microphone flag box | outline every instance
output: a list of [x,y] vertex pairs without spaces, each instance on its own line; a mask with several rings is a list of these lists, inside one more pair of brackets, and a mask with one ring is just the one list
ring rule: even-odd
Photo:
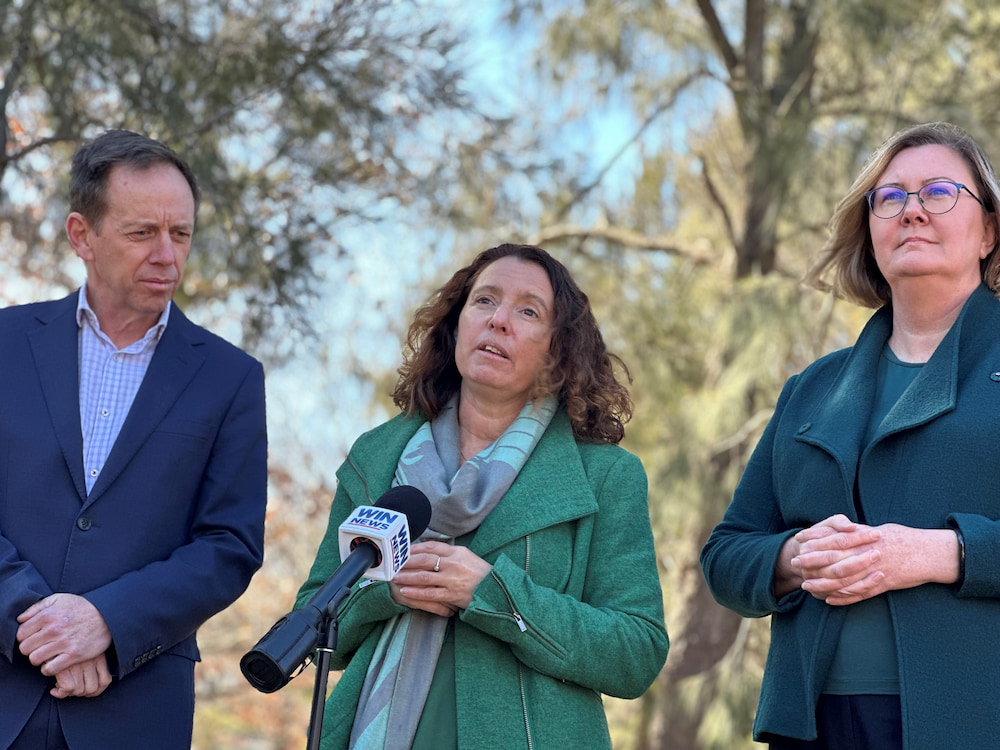
[[358,506],[339,527],[339,548],[341,560],[346,560],[348,556],[358,544],[366,543],[371,544],[378,549],[379,557],[378,562],[363,573],[363,577],[375,580],[391,581],[408,559],[410,544],[409,530],[406,515],[400,511],[374,506]]

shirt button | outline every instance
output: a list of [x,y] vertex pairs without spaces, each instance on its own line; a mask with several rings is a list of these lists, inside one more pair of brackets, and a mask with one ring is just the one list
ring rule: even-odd
[[98,471],[97,469],[92,469],[90,472],[90,476],[93,477],[97,477],[99,472]]
[[103,409],[101,412],[102,416],[106,417],[109,416],[110,413],[108,409]]
[[88,530],[91,526],[92,522],[90,518],[85,516],[82,516],[77,519],[76,524],[79,529],[84,531]]

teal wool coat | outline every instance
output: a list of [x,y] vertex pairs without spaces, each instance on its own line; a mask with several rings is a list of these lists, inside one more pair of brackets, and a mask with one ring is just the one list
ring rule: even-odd
[[[464,750],[555,750],[563,748],[611,748],[601,693],[633,699],[644,693],[663,666],[669,648],[648,511],[646,477],[638,458],[616,446],[579,443],[574,439],[567,416],[557,413],[510,489],[477,531],[469,548],[495,567],[476,589],[472,603],[455,622],[455,661],[459,746]],[[339,480],[327,531],[308,579],[299,592],[297,606],[304,604],[340,563],[336,529],[355,506],[372,504],[388,489],[401,452],[423,420],[400,416],[360,437],[337,474]],[[386,619],[405,610],[391,600],[388,583],[378,582],[362,587],[356,585],[340,610],[337,652],[333,656],[333,668],[345,670],[325,707],[322,748],[346,748],[366,670]]]
[[838,512],[856,520],[853,492],[855,481],[868,524],[894,522],[924,529],[959,528],[966,543],[965,579],[961,585],[930,584],[886,593],[898,652],[904,746],[905,750],[979,749],[997,747],[1000,740],[1000,502],[1000,302],[982,286],[968,300],[955,324],[865,447],[862,443],[873,402],[877,361],[891,330],[891,309],[883,308],[872,317],[853,348],[825,356],[786,383],[772,418],[748,464],[727,513],[702,550],[702,567],[717,601],[747,617],[771,616],[771,641],[754,728],[754,737],[764,742],[770,734],[806,739],[816,738],[814,708],[833,655],[845,613],[798,589],[776,601],[771,584],[780,547],[788,536]]

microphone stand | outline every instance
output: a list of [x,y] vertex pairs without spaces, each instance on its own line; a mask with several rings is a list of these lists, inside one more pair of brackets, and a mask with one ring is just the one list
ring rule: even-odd
[[307,746],[307,750],[319,750],[322,731],[330,661],[332,654],[336,649],[339,623],[337,614],[340,603],[349,595],[350,587],[344,586],[334,594],[324,612],[319,629],[317,643],[323,642],[317,648],[316,673]]

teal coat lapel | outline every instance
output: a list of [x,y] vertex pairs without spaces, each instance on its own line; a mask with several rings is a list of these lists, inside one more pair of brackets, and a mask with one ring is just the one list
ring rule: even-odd
[[798,428],[797,439],[824,449],[835,458],[845,476],[847,488],[853,487],[857,464],[874,398],[875,379],[873,375],[886,340],[891,332],[891,310],[884,308],[874,315],[865,327],[836,378],[807,421]]
[[[881,354],[892,329],[891,309],[887,306],[877,312],[865,327],[826,396],[799,430],[799,440],[821,447],[837,459],[852,487],[859,457],[865,448],[862,444],[874,398],[875,374]],[[975,336],[989,314],[993,294],[982,285],[970,296],[958,318],[911,386],[889,412],[873,438],[873,444],[888,435],[924,424],[955,409],[959,375],[966,367],[960,364],[962,331],[966,330],[965,339]]]

